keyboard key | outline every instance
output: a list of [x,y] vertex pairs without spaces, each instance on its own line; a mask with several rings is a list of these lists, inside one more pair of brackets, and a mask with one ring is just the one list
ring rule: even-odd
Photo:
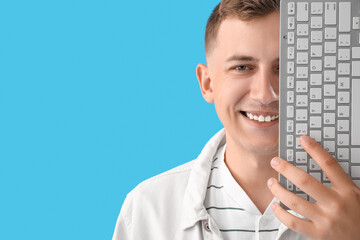
[[293,52],[295,52],[294,47],[288,47],[288,53],[287,51],[288,55],[287,54],[288,58],[289,59],[294,59],[294,57],[295,53]]
[[307,81],[297,81],[296,84],[296,92],[299,93],[307,93],[308,91]]
[[349,116],[349,111],[350,113],[349,106],[338,106],[338,117],[343,117],[348,118]]
[[321,104],[323,103],[319,102],[311,102],[310,105],[310,113],[313,114],[320,114],[322,111]]
[[349,134],[338,134],[337,138],[338,140],[337,139],[337,144],[340,146],[345,146],[349,145]]
[[297,2],[297,21],[308,21],[308,13],[309,7],[307,2]]
[[324,96],[335,96],[335,90],[336,88],[334,84],[327,84],[325,85],[324,86]]
[[294,116],[294,107],[292,106],[287,106],[287,118],[293,118]]
[[296,106],[299,107],[307,107],[308,105],[308,99],[307,95],[297,95],[296,98]]
[[335,128],[333,127],[324,127],[324,138],[335,138]]
[[335,124],[335,113],[324,113],[324,124]]
[[346,60],[350,60],[350,49],[339,49],[338,60],[342,61]]
[[323,39],[323,36],[322,31],[312,31],[311,34],[311,42],[314,43],[322,43]]
[[292,162],[293,160],[293,150],[292,149],[288,149],[287,152],[287,161],[288,161]]
[[336,39],[337,35],[337,29],[335,28],[325,28],[325,39],[332,39],[332,40]]
[[311,17],[311,28],[316,29],[321,29],[323,24],[322,21],[322,17]]
[[307,109],[296,109],[296,120],[299,121],[307,121]]
[[297,124],[296,125],[296,134],[298,135],[302,135],[307,134],[307,126],[309,126],[305,123],[299,123]]
[[327,82],[335,82],[335,78],[336,72],[333,70],[325,70],[324,73],[324,81]]
[[348,63],[339,63],[338,66],[338,74],[341,75],[349,75],[350,73],[350,64]]
[[294,72],[294,62],[288,62],[287,65],[287,73],[289,74],[293,74]]
[[[338,103],[349,103],[350,101],[350,93],[348,92],[338,92]],[[358,91],[357,95],[359,93]]]
[[352,148],[351,151],[351,162],[354,163],[360,163],[360,148]]
[[294,88],[294,77],[292,76],[288,76],[287,79],[287,87],[290,88]]
[[325,53],[331,54],[335,54],[336,52],[336,42],[325,42]]
[[360,166],[351,166],[351,173],[352,177],[359,178],[360,178]]
[[351,2],[339,2],[339,22],[338,24],[339,32],[350,32],[351,16]]
[[308,52],[298,52],[297,55],[297,64],[308,64]]
[[326,2],[325,5],[325,24],[328,25],[336,25],[337,23],[337,17],[336,12],[337,14],[336,2]]
[[309,25],[307,24],[298,24],[297,27],[297,35],[300,36],[308,36],[309,34]]
[[360,47],[352,47],[352,56],[353,60],[355,58],[360,58]]
[[287,179],[287,190],[292,191],[294,190],[294,186],[292,182],[291,181]]
[[338,131],[342,132],[340,131],[349,131],[349,120],[338,120],[338,125],[337,123]]
[[287,94],[287,103],[294,103],[294,91],[288,91]]
[[307,153],[305,152],[296,152],[296,163],[302,163],[306,164],[307,162]]
[[320,116],[311,116],[310,119],[310,127],[311,129],[316,128],[321,128],[322,126],[321,121],[322,117]]
[[322,60],[311,60],[310,63],[310,67],[311,71],[322,71]]
[[295,3],[293,2],[289,2],[288,5],[288,15],[294,15],[295,13]]
[[316,179],[321,182],[321,173],[313,172],[311,172],[310,175],[314,177]]
[[296,70],[296,77],[299,78],[308,78],[308,67],[297,67]]
[[323,12],[323,3],[321,2],[312,2],[311,5],[311,14],[322,14]]
[[352,79],[352,101],[351,108],[352,106],[351,123],[351,144],[354,145],[360,145],[360,123],[359,125],[360,119],[360,96],[359,91],[360,93],[360,79]]
[[322,74],[310,74],[310,84],[313,85],[322,85]]
[[294,143],[293,135],[287,135],[287,147],[293,147]]
[[353,29],[360,29],[360,17],[353,17]]
[[336,103],[335,99],[324,99],[324,110],[329,111],[333,110],[333,112],[336,108]]
[[298,138],[297,136],[295,145],[296,149],[303,149],[299,141],[299,136]]
[[294,43],[294,41],[295,37],[294,32],[288,32],[288,38],[287,36],[288,43],[289,45],[293,45]]
[[339,37],[339,46],[350,46],[350,34],[340,34]]
[[324,141],[324,149],[330,153],[335,152],[335,142],[333,141]]
[[342,77],[338,78],[338,88],[341,89],[349,89],[350,87],[350,79],[347,77]]
[[322,134],[320,130],[311,130],[310,133],[310,137],[311,137],[316,141],[320,143],[322,138],[321,139]]
[[314,159],[310,158],[310,165],[309,163],[310,170],[321,170],[321,169]]
[[320,88],[311,88],[310,91],[310,99],[315,100],[323,99],[322,98],[322,89]]
[[295,29],[295,18],[293,17],[288,17],[288,30],[292,30]]
[[298,38],[297,41],[297,49],[300,50],[308,50],[308,38]]
[[292,120],[287,120],[287,132],[293,132],[294,128],[294,121]]
[[339,148],[338,151],[338,160],[348,160],[349,158],[349,148]]
[[348,175],[349,173],[349,163],[347,162],[339,162],[339,164]]
[[357,77],[360,76],[360,61],[353,61],[352,64],[352,76],[353,76]]
[[311,48],[311,57],[321,57],[323,55],[322,52],[322,45],[312,45]]
[[336,65],[336,56],[325,56],[324,61],[324,67],[327,68],[334,68]]

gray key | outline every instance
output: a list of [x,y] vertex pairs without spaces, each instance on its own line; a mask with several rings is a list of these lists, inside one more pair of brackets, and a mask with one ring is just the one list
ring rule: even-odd
[[354,145],[360,145],[360,123],[359,125],[360,119],[360,79],[352,79],[352,103],[351,110],[352,108],[351,121],[351,144]]

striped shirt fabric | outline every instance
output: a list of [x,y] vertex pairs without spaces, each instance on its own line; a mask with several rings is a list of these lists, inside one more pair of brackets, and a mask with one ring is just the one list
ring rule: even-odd
[[[226,147],[226,144],[219,148],[214,156],[204,204],[209,214],[214,220],[219,228],[222,235],[225,240],[244,239],[252,239],[257,240],[264,239],[268,240],[275,239],[278,235],[280,222],[273,213],[270,207],[271,203],[262,215],[260,212],[238,183],[235,180],[231,174],[224,161],[224,155]],[[273,199],[272,202],[277,200]]]

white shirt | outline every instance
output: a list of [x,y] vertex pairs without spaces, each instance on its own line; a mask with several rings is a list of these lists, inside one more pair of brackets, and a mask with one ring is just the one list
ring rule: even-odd
[[[226,148],[226,143],[223,146],[219,147],[212,161],[211,171],[204,203],[206,209],[217,225],[222,235],[225,240],[240,239],[264,239],[268,240],[275,239],[278,235],[279,228],[281,223],[276,217],[271,209],[270,205],[268,206],[263,215],[258,209],[238,183],[236,182],[224,161],[224,156]],[[274,198],[270,204],[277,200]]]
[[[144,239],[165,240],[179,239],[190,240],[198,240],[202,239],[217,240],[222,240],[223,238],[219,228],[204,206],[204,202],[211,170],[212,160],[218,149],[226,143],[225,132],[223,128],[208,142],[200,154],[197,159],[149,179],[141,183],[127,195],[119,215],[116,225],[113,240],[140,240]],[[307,238],[287,228],[284,224],[280,224],[276,240],[285,239],[294,240]]]

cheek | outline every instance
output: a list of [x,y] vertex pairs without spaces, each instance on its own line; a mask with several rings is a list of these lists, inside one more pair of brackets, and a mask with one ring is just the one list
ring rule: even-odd
[[229,84],[226,86],[221,87],[221,91],[217,92],[216,100],[215,102],[215,106],[219,114],[224,115],[234,114],[243,98],[246,94],[247,90],[246,86],[245,86],[241,84]]

